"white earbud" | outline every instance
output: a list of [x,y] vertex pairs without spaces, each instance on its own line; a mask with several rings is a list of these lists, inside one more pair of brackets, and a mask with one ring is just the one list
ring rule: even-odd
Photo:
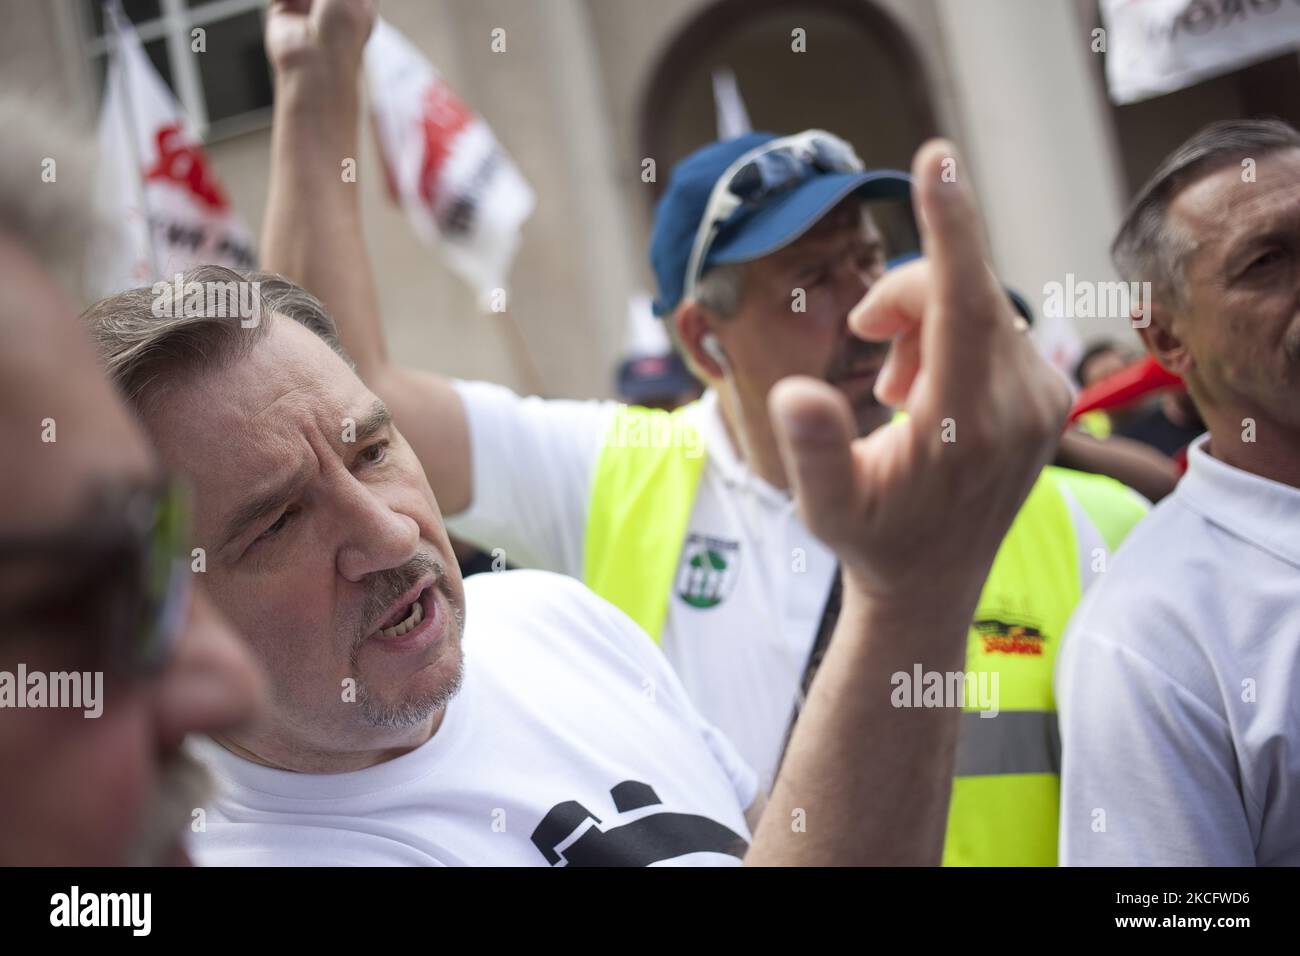
[[729,364],[725,353],[716,337],[713,333],[706,333],[700,340],[701,349],[721,367],[724,373],[729,373]]

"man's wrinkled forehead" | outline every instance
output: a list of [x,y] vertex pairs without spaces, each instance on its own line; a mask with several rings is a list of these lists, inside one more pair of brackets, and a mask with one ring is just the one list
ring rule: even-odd
[[877,236],[878,231],[867,204],[856,197],[851,196],[843,200],[812,226],[796,243],[806,239],[815,240],[849,233],[866,236]]
[[839,204],[801,236],[790,244],[767,257],[774,266],[789,265],[833,250],[846,244],[863,245],[877,249],[881,246],[880,232],[867,206],[856,198],[850,197]]
[[224,499],[255,478],[294,469],[326,445],[341,443],[348,418],[366,413],[376,400],[350,368],[321,339],[297,323],[276,316],[268,333],[240,356],[179,382],[169,383],[148,418],[160,451],[169,464],[192,479],[200,502]]
[[1194,253],[1225,249],[1258,233],[1289,224],[1300,224],[1300,149],[1286,149],[1267,154],[1245,166],[1234,159],[1226,161],[1188,184],[1173,197],[1169,211],[1170,224],[1182,231]]

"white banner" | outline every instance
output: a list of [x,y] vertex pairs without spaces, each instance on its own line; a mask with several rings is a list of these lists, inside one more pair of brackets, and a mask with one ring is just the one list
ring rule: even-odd
[[110,30],[111,54],[98,130],[100,164],[95,203],[105,231],[96,241],[90,263],[89,290],[99,297],[167,278],[198,264],[218,264],[241,269],[256,267],[252,238],[235,214],[183,111],[147,57],[134,30],[125,22]]
[[505,283],[520,240],[520,228],[535,206],[533,192],[483,120],[454,93],[428,59],[397,30],[379,18],[364,53],[371,118],[385,167],[390,194],[399,202],[418,237],[427,243],[440,245],[451,268],[473,286],[485,308]]
[[1300,2],[1296,0],[1101,0],[1101,10],[1106,32],[1106,72],[1112,100],[1121,105],[1154,97],[1283,53],[1300,48]]

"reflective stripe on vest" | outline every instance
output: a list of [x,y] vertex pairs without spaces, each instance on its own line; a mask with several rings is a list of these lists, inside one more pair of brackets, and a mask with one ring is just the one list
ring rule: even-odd
[[1059,773],[1061,747],[1057,720],[1054,711],[1000,711],[995,719],[983,717],[976,711],[963,712],[960,733],[961,745],[957,752],[956,773],[957,777],[969,777],[1032,773]]
[[[962,721],[943,861],[947,865],[1056,865],[1059,798],[1059,744],[1052,677],[1060,639],[1081,592],[1078,542],[1063,489],[1068,489],[1113,550],[1146,510],[1127,488],[1108,478],[1049,467],[1043,470],[999,548],[981,596],[968,638],[967,668],[977,692],[981,673],[990,694],[996,685],[998,716],[980,717],[978,700],[969,699]],[[656,641],[660,641],[704,460],[702,445],[679,411],[672,413],[632,407],[620,409],[613,419],[594,472],[585,539],[584,578],[591,588],[637,621]]]
[[1052,673],[1061,635],[1081,593],[1078,546],[1067,502],[1060,490],[1059,469],[1048,467],[1041,473],[999,548],[979,600],[968,640],[966,670],[988,687],[997,716],[979,717],[980,701],[967,701],[958,744],[958,774],[954,781],[943,858],[944,865],[1056,865],[1059,755]]

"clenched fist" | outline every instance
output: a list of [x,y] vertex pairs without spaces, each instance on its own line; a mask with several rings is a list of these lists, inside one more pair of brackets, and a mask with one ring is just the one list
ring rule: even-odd
[[319,71],[322,76],[341,77],[353,83],[360,65],[363,51],[375,19],[375,0],[272,0],[268,9],[265,32],[265,45],[268,58],[277,73],[305,69]]

